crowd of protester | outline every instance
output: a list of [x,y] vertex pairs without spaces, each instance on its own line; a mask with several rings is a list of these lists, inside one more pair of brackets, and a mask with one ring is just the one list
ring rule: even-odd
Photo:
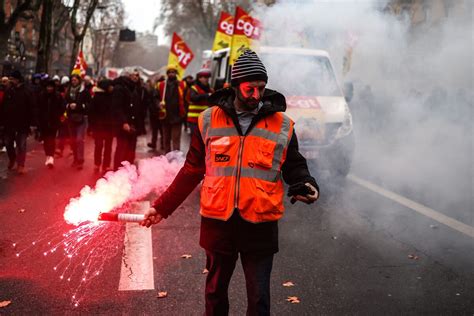
[[[181,134],[183,129],[189,133],[196,128],[197,116],[210,105],[206,102],[213,90],[209,87],[210,72],[202,69],[196,76],[196,82],[191,75],[179,80],[177,70],[169,66],[165,76],[161,76],[155,81],[149,79],[145,82],[138,72],[127,73],[113,80],[102,78],[95,80],[89,76],[74,75],[61,77],[56,75],[52,77],[45,74],[35,74],[27,81],[19,71],[14,71],[0,80],[0,150],[8,153],[8,170],[15,171],[19,174],[24,174],[27,148],[27,138],[31,136],[42,142],[46,158],[45,166],[52,169],[55,164],[55,159],[67,159],[72,156],[72,167],[78,170],[82,170],[87,159],[85,155],[86,138],[90,136],[94,141],[94,172],[105,172],[119,168],[124,161],[134,164],[138,137],[146,134],[146,122],[150,123],[151,139],[148,143],[149,151],[162,154],[175,150],[187,150],[181,147]],[[70,146],[70,152],[64,152]]]

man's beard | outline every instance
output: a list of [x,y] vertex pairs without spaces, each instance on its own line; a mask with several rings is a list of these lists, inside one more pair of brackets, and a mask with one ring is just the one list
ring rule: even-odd
[[254,99],[256,98],[244,98],[239,91],[238,93],[237,91],[237,98],[239,99],[241,106],[244,111],[252,111],[256,109],[258,107],[260,100]]

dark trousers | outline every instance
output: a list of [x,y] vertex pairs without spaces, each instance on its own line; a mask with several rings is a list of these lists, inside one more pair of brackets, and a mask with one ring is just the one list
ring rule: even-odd
[[62,122],[59,128],[58,133],[58,142],[57,146],[60,151],[63,151],[65,147],[66,143],[70,142],[69,141],[69,130],[68,123],[66,122]]
[[84,149],[86,129],[87,125],[85,121],[81,123],[77,123],[71,122],[69,124],[69,132],[71,139],[71,146],[73,151],[74,157],[75,162],[80,164],[84,163]]
[[[28,135],[28,131],[5,130],[5,144],[10,162],[16,161],[18,166],[24,167],[26,158],[26,142]],[[15,142],[16,144],[16,150],[15,147]]]
[[46,128],[41,130],[41,135],[43,142],[44,149],[46,156],[54,156],[55,149],[56,145],[56,138],[57,130],[53,128]]
[[103,169],[109,168],[111,161],[112,147],[113,137],[111,134],[105,133],[94,133],[94,140],[95,144],[94,153],[94,162],[96,166],[102,166]]
[[[213,252],[206,250],[207,261],[206,266],[209,271],[206,281],[205,297],[206,315],[228,315],[229,309],[228,288],[238,257],[238,253],[230,254],[225,254]],[[273,254],[260,255],[245,253],[240,254],[246,281],[247,297],[248,304],[247,311],[247,315],[270,315],[270,279],[273,262]]]
[[180,150],[181,128],[181,123],[169,124],[170,123],[165,123],[161,126],[163,126],[163,135],[164,149],[165,153],[167,153],[171,151],[171,142],[173,146],[172,150]]
[[163,133],[161,124],[159,119],[152,118],[150,121],[152,132],[152,138],[151,143],[153,147],[156,147],[158,139],[158,132],[160,135],[160,148],[163,148]]
[[187,122],[189,128],[192,136],[193,133],[194,135],[195,130],[199,129],[198,128],[198,124],[196,123]]
[[135,134],[128,133],[121,131],[117,137],[117,144],[115,152],[114,161],[114,168],[117,169],[121,166],[121,162],[126,161],[133,164],[135,160],[135,156],[137,141],[137,135]]

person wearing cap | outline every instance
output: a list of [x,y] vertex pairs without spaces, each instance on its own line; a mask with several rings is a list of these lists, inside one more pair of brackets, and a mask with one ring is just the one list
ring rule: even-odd
[[59,76],[60,75],[54,75],[52,79],[55,84],[56,90],[58,92],[60,92],[61,80]]
[[[163,75],[161,75],[154,86],[152,91],[149,92],[152,96],[152,101],[150,104],[149,112],[150,122],[152,133],[151,131],[152,136],[151,140],[147,145],[151,151],[155,151],[157,148],[158,137],[160,142],[159,149],[164,149],[164,143],[162,127],[160,117],[160,101],[158,93],[158,89],[160,82],[164,82],[167,78]],[[159,137],[157,136],[159,132]]]
[[79,75],[71,75],[71,83],[65,93],[66,107],[66,113],[68,121],[69,134],[73,153],[73,160],[72,167],[81,170],[83,169],[84,159],[84,147],[87,122],[87,113],[90,100],[90,94],[85,88]]
[[8,169],[13,170],[16,164],[18,174],[25,174],[26,146],[26,141],[32,126],[37,126],[36,121],[36,115],[33,97],[29,89],[26,88],[22,74],[16,70],[11,73],[9,78],[10,82],[10,86],[6,91],[3,105],[0,111],[0,125],[4,126],[5,136],[5,141],[9,160]]
[[185,115],[184,94],[186,86],[185,82],[178,80],[178,72],[175,66],[169,66],[167,69],[167,78],[165,81],[158,83],[158,94],[160,102],[160,118],[162,123],[164,148],[164,152],[167,153],[173,150],[180,150],[180,143],[182,124]]
[[45,87],[38,97],[38,110],[39,128],[42,141],[43,139],[43,144],[46,157],[45,165],[49,168],[54,168],[54,157],[56,142],[56,135],[61,124],[61,119],[66,107],[65,101],[61,94],[56,89],[56,84],[54,80],[48,80]]
[[319,187],[309,172],[305,158],[300,154],[293,121],[284,114],[286,107],[285,96],[265,87],[268,79],[265,67],[255,52],[246,49],[236,61],[231,72],[231,87],[217,91],[210,97],[209,102],[216,105],[202,112],[198,119],[198,127],[192,135],[191,144],[185,163],[172,183],[147,212],[141,225],[149,227],[170,216],[204,178],[201,190],[200,209],[201,219],[200,244],[206,251],[208,273],[206,278],[205,299],[206,315],[227,315],[229,310],[228,288],[239,254],[246,280],[248,306],[246,315],[270,315],[270,279],[274,255],[278,250],[278,220],[283,216],[284,210],[283,200],[284,194],[283,180],[290,185],[288,194],[296,200],[311,204],[319,197]]
[[[190,97],[191,93],[191,89],[192,87],[195,83],[194,77],[192,75],[188,75],[183,78],[183,82],[185,82],[184,97],[185,117],[187,118],[190,103],[191,103]],[[190,132],[187,120],[184,120],[184,124],[185,130],[186,132]]]
[[188,126],[192,133],[197,128],[198,118],[201,112],[207,109],[210,105],[208,100],[211,94],[214,92],[209,83],[209,79],[211,75],[210,69],[201,69],[196,75],[196,83],[191,87],[190,92],[190,100],[191,102],[188,108],[187,115],[187,120]]

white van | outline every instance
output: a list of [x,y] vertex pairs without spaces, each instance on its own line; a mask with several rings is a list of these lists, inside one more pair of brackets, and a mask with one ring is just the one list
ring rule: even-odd
[[[332,175],[346,176],[349,172],[354,150],[354,139],[352,121],[352,116],[340,85],[335,74],[329,55],[326,51],[300,48],[260,47],[258,54],[266,67],[269,77],[268,88],[276,90],[285,95],[287,102],[287,115],[294,120],[301,153],[307,158],[309,165],[316,167],[317,171],[328,170]],[[202,55],[210,59],[212,75],[212,84],[218,88],[225,82],[229,82],[230,70],[228,65],[229,55],[229,48],[214,52],[211,56],[208,52]]]

